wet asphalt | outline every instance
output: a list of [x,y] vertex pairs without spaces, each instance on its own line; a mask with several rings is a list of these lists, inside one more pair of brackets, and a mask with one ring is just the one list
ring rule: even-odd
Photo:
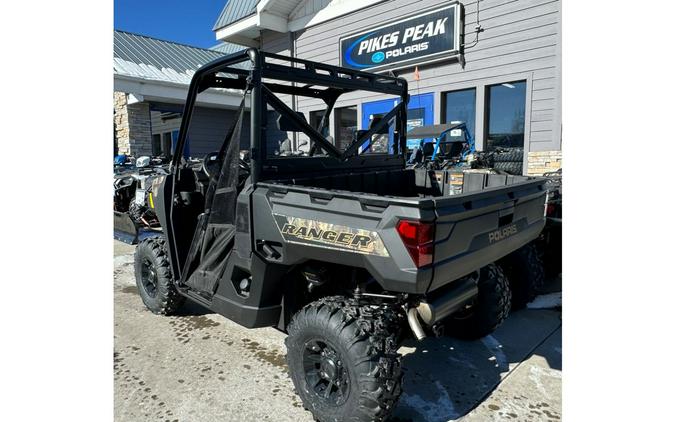
[[[183,306],[179,315],[170,317],[157,316],[146,310],[138,294],[133,274],[133,247],[114,240],[114,381],[115,385],[114,414],[116,421],[313,421],[311,414],[304,410],[288,376],[285,358],[284,334],[272,328],[248,330],[191,302]],[[447,338],[429,338],[421,342],[406,341],[401,348],[404,372],[403,395],[392,416],[391,421],[479,421],[488,420],[559,421],[561,417],[562,356],[561,335],[561,311],[553,309],[527,309],[513,313],[495,333],[478,341],[468,342]]]

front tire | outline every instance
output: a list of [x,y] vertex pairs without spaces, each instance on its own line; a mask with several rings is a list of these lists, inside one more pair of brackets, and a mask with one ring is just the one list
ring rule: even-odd
[[144,239],[137,245],[134,258],[136,283],[141,298],[146,307],[153,313],[163,315],[172,315],[183,303],[185,298],[179,294],[175,287],[168,255],[163,237],[152,237]]
[[396,353],[401,318],[396,311],[385,306],[368,305],[360,306],[355,300],[342,297],[328,297],[310,304],[294,315],[289,326],[286,342],[289,372],[297,393],[305,406],[319,422],[338,421],[384,421],[391,412],[397,402],[401,392],[401,368],[400,355]]
[[478,283],[478,294],[472,303],[464,309],[448,317],[444,325],[445,332],[453,337],[468,340],[478,339],[492,333],[508,316],[511,306],[511,293],[508,281],[500,267],[493,263],[480,269]]

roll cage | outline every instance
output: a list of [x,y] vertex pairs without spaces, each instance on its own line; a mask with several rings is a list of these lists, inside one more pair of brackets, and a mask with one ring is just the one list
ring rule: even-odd
[[[180,165],[195,104],[198,94],[210,88],[241,89],[244,96],[250,92],[250,115],[251,137],[250,152],[251,184],[275,177],[320,170],[339,171],[346,168],[400,165],[404,161],[406,138],[407,104],[409,100],[406,79],[353,70],[265,52],[253,48],[249,48],[208,63],[196,71],[190,83],[177,143],[170,168],[175,176]],[[372,121],[369,128],[358,132],[343,153],[321,134],[327,125],[327,119],[340,95],[359,90],[397,96],[401,99],[395,107],[385,115]],[[269,157],[266,150],[267,111],[270,106],[311,140],[310,157],[299,158],[289,157]],[[275,94],[296,95],[321,99],[326,105],[326,110],[317,130],[310,125]],[[395,119],[393,146],[393,154],[376,154],[360,155],[368,146],[362,147],[374,134],[383,133],[392,119]],[[326,152],[325,156],[314,155],[319,148]]]

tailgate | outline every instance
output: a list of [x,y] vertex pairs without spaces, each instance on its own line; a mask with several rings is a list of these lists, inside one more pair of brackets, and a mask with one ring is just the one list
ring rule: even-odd
[[484,188],[480,191],[435,199],[436,225],[434,256],[434,272],[429,291],[434,290],[450,282],[466,275],[514,251],[537,237],[544,226],[545,180],[538,178],[512,184]]

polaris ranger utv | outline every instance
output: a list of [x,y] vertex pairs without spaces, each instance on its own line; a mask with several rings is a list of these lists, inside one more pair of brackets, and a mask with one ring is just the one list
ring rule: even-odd
[[[536,238],[544,225],[544,179],[480,174],[478,179],[466,178],[464,193],[448,196],[428,181],[428,174],[405,166],[407,84],[404,79],[372,74],[249,49],[214,61],[197,70],[190,84],[178,140],[169,175],[154,189],[155,207],[164,235],[140,242],[135,253],[135,273],[142,301],[155,314],[172,314],[186,297],[248,328],[272,326],[287,333],[287,362],[293,383],[306,408],[320,421],[366,421],[387,419],[401,392],[401,361],[397,351],[402,337],[410,332],[418,339],[442,329],[465,338],[479,338],[492,332],[509,313],[511,293],[502,271],[494,262]],[[339,149],[322,134],[328,123],[325,117],[313,128],[301,114],[293,110],[278,96],[325,105],[327,117],[341,96],[358,99],[356,91],[366,91],[400,97],[398,104],[385,115],[373,118],[368,129],[356,131],[350,144]],[[204,130],[192,116],[200,94],[211,90],[234,89],[244,92],[241,105],[219,151],[212,153],[198,172],[180,161],[190,129]],[[279,154],[274,148],[289,132],[309,138],[307,151],[296,154]],[[240,160],[239,144],[244,141],[245,99],[250,103],[250,161]]]

